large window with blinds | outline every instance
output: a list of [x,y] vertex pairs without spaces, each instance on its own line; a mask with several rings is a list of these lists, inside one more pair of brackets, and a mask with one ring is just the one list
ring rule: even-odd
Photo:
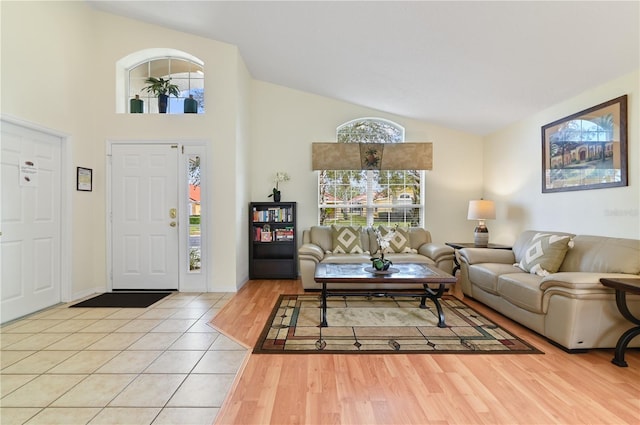
[[[423,171],[413,170],[319,170],[318,183],[319,205],[319,225],[355,225],[370,226],[376,224],[409,226],[421,226],[424,220]],[[391,121],[375,118],[362,118],[345,123],[337,128],[337,143],[404,143],[404,128]]]

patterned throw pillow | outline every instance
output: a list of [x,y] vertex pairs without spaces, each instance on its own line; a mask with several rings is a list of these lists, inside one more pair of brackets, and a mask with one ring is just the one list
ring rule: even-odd
[[[389,242],[389,247],[385,249],[384,253],[410,253],[415,251],[410,248],[410,238],[409,234],[407,230],[403,228],[396,228],[393,236]],[[394,229],[387,228],[383,226],[379,226],[378,230],[383,238],[390,232],[394,232]]]
[[547,276],[548,274],[557,272],[560,267],[569,248],[574,245],[570,237],[565,235],[554,235],[550,234],[536,233],[532,239],[530,244],[525,251],[524,255],[520,262],[516,264],[519,268],[532,274],[536,274],[540,276]]
[[338,226],[332,225],[333,253],[358,254],[364,253],[361,240],[361,227],[343,226]]

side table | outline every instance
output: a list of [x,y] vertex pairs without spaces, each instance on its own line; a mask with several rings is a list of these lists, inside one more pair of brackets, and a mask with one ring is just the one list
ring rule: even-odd
[[631,340],[640,334],[640,318],[635,317],[629,310],[626,300],[626,293],[640,294],[640,278],[601,278],[600,281],[604,286],[615,289],[616,297],[616,305],[621,314],[629,321],[636,325],[622,334],[616,345],[614,358],[612,359],[612,363],[620,367],[627,367],[628,365],[624,359],[624,355],[627,347]]
[[[449,242],[445,242],[446,245],[452,247],[456,251],[465,248],[479,248],[498,249],[511,250],[513,246],[504,245],[489,243],[487,246],[483,247],[478,246],[473,243],[465,243]],[[457,271],[461,268],[460,264],[458,260],[457,252],[454,252],[454,267],[452,273],[455,277]]]

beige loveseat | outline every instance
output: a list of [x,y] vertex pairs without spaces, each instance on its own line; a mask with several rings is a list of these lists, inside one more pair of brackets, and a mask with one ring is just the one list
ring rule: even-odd
[[[378,243],[374,230],[369,227],[361,228],[359,233],[361,246],[363,253],[335,253],[333,228],[329,226],[314,226],[309,229],[303,231],[302,244],[298,251],[301,278],[304,289],[321,289],[321,285],[314,281],[314,277],[316,265],[321,262],[334,263],[366,263],[371,264],[370,259],[378,250]],[[407,229],[409,237],[408,247],[411,252],[402,252],[386,253],[384,258],[390,260],[394,263],[425,263],[430,264],[448,273],[452,273],[454,250],[443,244],[432,243],[430,232],[424,229],[415,227]]]
[[[578,350],[592,348],[613,348],[621,334],[632,326],[618,311],[615,301],[615,291],[600,284],[599,278],[638,278],[640,274],[640,240],[550,232],[541,232],[529,230],[522,233],[515,242],[512,251],[482,248],[466,248],[459,251],[461,274],[458,282],[464,294],[481,302],[569,350]],[[558,269],[545,272],[538,269],[539,274],[527,272],[516,265],[537,255],[536,238],[541,234],[551,234],[556,237],[567,236],[570,241],[565,257],[560,259]],[[640,296],[628,295],[627,299],[631,310],[637,317],[640,312]],[[640,346],[640,338],[635,338],[629,346]]]

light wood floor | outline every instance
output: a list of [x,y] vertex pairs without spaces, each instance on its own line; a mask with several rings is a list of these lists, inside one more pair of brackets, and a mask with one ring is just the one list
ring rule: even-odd
[[[545,355],[429,355],[419,354],[397,355],[250,355],[235,384],[217,417],[216,424],[525,424],[640,424],[640,350],[627,351],[628,368],[620,368],[610,363],[614,350],[592,350],[585,354],[568,354],[552,345],[543,338],[478,303],[465,299],[469,304],[496,322],[544,351]],[[226,335],[249,347],[253,347],[279,294],[302,293],[300,281],[250,281],[223,308],[212,323]]]

